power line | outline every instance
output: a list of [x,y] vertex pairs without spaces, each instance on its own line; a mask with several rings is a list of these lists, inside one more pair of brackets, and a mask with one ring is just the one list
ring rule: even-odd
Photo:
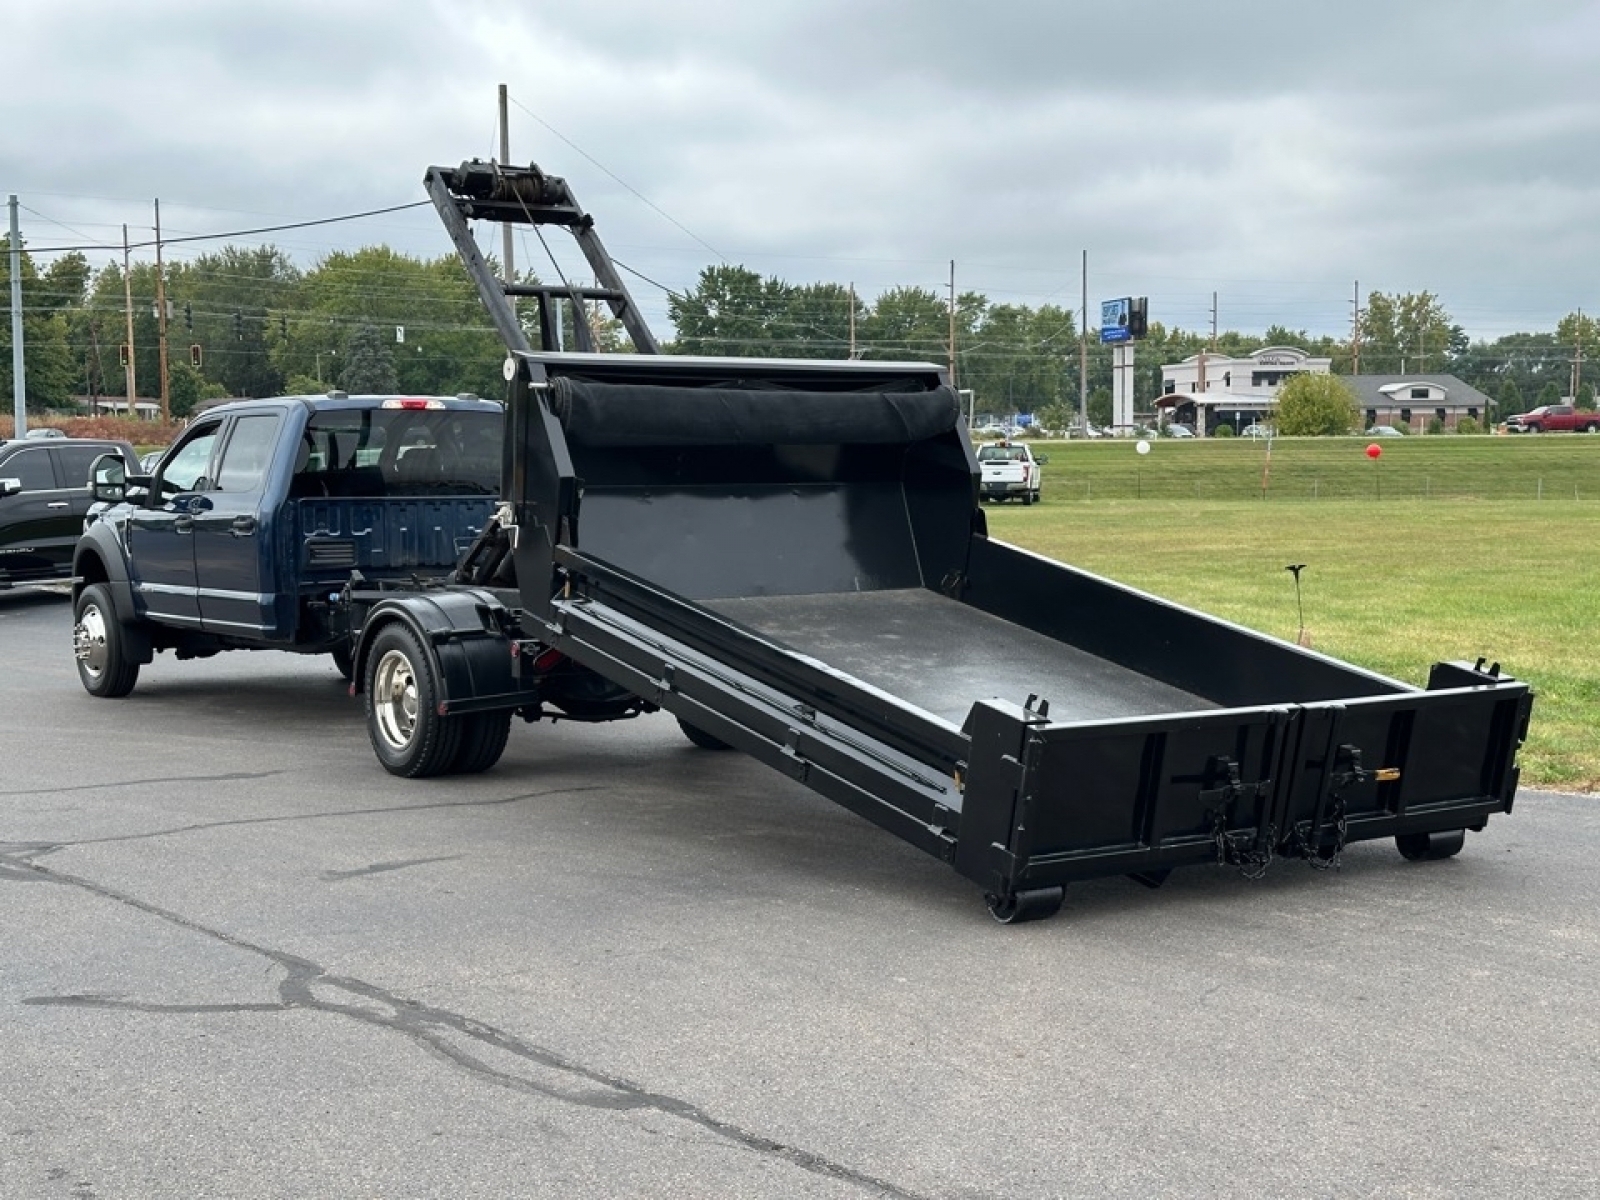
[[[368,218],[411,209],[427,205],[431,201],[423,200],[350,214],[263,227],[162,239],[159,244],[164,246],[247,236],[327,225]],[[114,244],[88,244],[36,247],[24,247],[30,255],[92,250],[123,250],[121,242]],[[128,249],[152,247],[158,244],[155,238],[147,241],[129,243]],[[53,224],[61,224],[36,213]]]
[[642,194],[554,127],[513,97],[511,102],[551,133],[660,216],[726,264],[730,261],[718,250]]

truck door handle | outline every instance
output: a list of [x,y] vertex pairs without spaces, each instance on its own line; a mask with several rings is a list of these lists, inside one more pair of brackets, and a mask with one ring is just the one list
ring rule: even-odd
[[56,502],[49,502],[46,506],[47,509],[61,509],[69,507],[69,501],[58,501]]
[[255,517],[247,515],[242,515],[234,518],[231,524],[231,530],[232,536],[238,537],[253,536],[257,528],[257,521]]
[[192,533],[194,522],[192,517],[187,515],[181,515],[176,518],[173,523],[173,530],[177,533]]

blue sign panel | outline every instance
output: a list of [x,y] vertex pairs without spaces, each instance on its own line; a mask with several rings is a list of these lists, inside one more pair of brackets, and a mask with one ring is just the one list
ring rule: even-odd
[[1103,301],[1101,307],[1100,341],[1104,344],[1114,344],[1132,340],[1129,325],[1130,299],[1125,297],[1113,300]]

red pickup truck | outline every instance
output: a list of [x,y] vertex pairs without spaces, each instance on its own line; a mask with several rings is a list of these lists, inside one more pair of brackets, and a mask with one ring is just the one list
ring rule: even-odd
[[1532,433],[1566,431],[1600,432],[1600,413],[1593,410],[1579,410],[1569,404],[1557,404],[1538,407],[1525,414],[1513,415],[1507,418],[1505,424],[1507,432],[1514,433],[1521,432]]

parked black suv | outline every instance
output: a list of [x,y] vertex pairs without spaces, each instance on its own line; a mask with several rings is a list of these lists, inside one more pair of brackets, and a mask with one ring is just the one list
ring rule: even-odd
[[0,590],[21,584],[71,578],[73,553],[91,503],[88,481],[92,462],[108,452],[120,453],[130,465],[138,462],[133,447],[125,442],[94,439],[49,438],[0,441]]

